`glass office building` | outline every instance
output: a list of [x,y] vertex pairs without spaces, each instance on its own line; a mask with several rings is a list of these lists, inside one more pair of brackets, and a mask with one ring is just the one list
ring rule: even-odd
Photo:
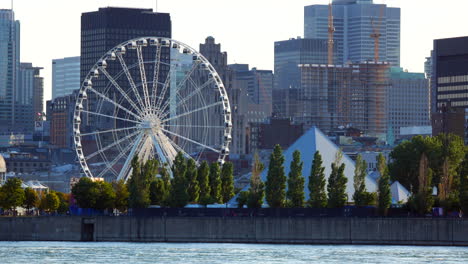
[[72,94],[74,90],[80,89],[80,57],[78,56],[76,57],[69,57],[60,59],[56,59],[52,61],[52,99]]
[[15,20],[14,11],[7,9],[0,9],[0,132],[5,132],[14,130],[15,122],[15,100],[17,92],[18,83],[18,76],[20,64],[20,22]]
[[[332,0],[335,31],[334,38],[338,50],[336,56],[335,64],[357,63],[374,59],[374,39],[370,37],[373,32],[373,22],[376,27],[380,24],[380,39],[379,60],[388,62],[396,67],[400,66],[400,23],[401,12],[400,8],[389,7],[381,4],[374,4],[372,0]],[[321,39],[328,39],[328,5],[311,5],[304,8],[304,34],[305,38]]]

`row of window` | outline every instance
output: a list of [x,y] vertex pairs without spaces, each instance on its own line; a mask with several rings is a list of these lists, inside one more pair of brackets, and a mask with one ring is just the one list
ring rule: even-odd
[[455,91],[464,91],[468,90],[468,85],[459,85],[455,86],[452,86],[438,87],[438,92]]
[[444,77],[439,77],[438,80],[438,84],[453,83],[464,82],[468,82],[468,75],[462,75],[458,76],[454,76]]
[[441,100],[446,99],[455,99],[464,98],[468,98],[468,93],[458,93],[454,94],[440,94],[436,97]]

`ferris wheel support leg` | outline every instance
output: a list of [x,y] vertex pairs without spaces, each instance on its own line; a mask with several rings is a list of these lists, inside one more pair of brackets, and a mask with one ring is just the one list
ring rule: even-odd
[[130,164],[131,164],[131,160],[132,160],[139,145],[143,137],[143,133],[141,133],[138,137],[134,144],[134,145],[130,153],[127,157],[127,159],[118,176],[117,180],[118,180],[124,179],[125,183],[128,179],[130,173],[126,174],[126,170],[127,171]]

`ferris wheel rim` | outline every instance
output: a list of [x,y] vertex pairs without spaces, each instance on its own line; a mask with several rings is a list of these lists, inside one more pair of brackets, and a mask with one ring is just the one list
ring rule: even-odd
[[[93,67],[83,81],[76,99],[73,121],[73,139],[77,156],[83,172],[84,176],[91,178],[100,177],[110,172],[119,179],[123,177],[121,173],[127,173],[129,160],[133,158],[133,154],[138,150],[154,156],[157,148],[156,135],[146,135],[143,131],[147,126],[145,117],[155,115],[159,118],[161,135],[172,148],[191,158],[189,154],[173,140],[168,135],[175,137],[187,144],[189,142],[203,148],[196,160],[198,162],[204,150],[209,150],[219,154],[217,161],[223,163],[229,153],[229,146],[231,139],[232,124],[230,102],[224,85],[219,75],[209,61],[200,53],[185,43],[170,38],[160,37],[141,37],[126,41],[116,46],[103,55]],[[207,104],[203,102],[204,106],[173,116],[168,117],[169,113],[167,109],[171,104],[170,99],[163,103],[169,85],[168,81],[172,72],[172,63],[161,62],[161,52],[164,46],[170,48],[177,46],[179,51],[183,48],[184,53],[192,54],[195,61],[189,73],[185,75],[183,80],[176,85],[176,97],[180,96],[179,89],[191,78],[192,73],[199,65],[203,64],[209,72],[209,79],[176,104],[175,108],[182,107],[187,108],[185,103],[198,95],[203,101],[200,91],[213,84],[220,96],[220,100],[215,103]],[[216,106],[221,106],[224,125],[220,126],[212,125],[186,125],[187,128],[220,129],[223,133],[224,138],[219,149],[206,145],[174,131],[169,131],[170,127],[181,127],[185,125],[174,125],[169,122]],[[115,128],[104,131],[97,131],[81,133],[81,117],[83,113],[131,123],[135,126],[120,128]],[[93,136],[110,133],[116,138],[117,132],[125,132],[126,136],[104,147],[98,145],[102,143],[97,139],[98,151],[85,156],[82,146],[82,137]],[[125,99],[131,107],[126,107],[93,88],[92,81],[96,72],[100,73],[106,77],[108,84],[105,90],[112,89],[118,90],[122,96],[119,100]],[[128,48],[129,46],[136,47],[140,72],[141,83],[136,84],[131,75],[123,57],[122,49]],[[103,100],[115,106],[113,116],[101,113],[92,112],[83,108],[83,101],[87,101],[87,93],[91,93],[100,97],[99,108],[103,106]],[[119,61],[122,67],[120,75],[124,72],[130,84],[131,90],[124,90],[106,69],[105,64],[108,59]],[[106,163],[106,169],[97,175],[93,174],[88,164],[89,160],[99,155]],[[144,47],[155,44],[157,52],[155,61],[144,61],[142,51]],[[162,87],[159,99],[155,90],[162,84],[159,80],[160,69],[162,65],[169,66],[166,79]],[[112,147],[117,146],[122,151],[110,163],[104,152]],[[153,78],[146,76],[145,63],[154,63],[154,74]],[[120,172],[115,171],[113,167],[127,152],[125,163]],[[126,113],[125,119],[115,115],[117,108]],[[121,144],[127,140],[133,142],[122,148]],[[127,93],[133,91],[136,100],[132,99]],[[207,111],[204,111],[204,121],[208,123]],[[147,147],[148,142],[153,141],[154,146]],[[143,89],[143,99],[140,93],[139,87]],[[208,133],[204,133],[204,137],[208,137]]]

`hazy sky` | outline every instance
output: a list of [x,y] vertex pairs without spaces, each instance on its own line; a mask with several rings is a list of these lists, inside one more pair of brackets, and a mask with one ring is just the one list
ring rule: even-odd
[[[265,69],[273,69],[273,42],[303,35],[303,6],[315,4],[327,4],[329,0],[158,0],[158,11],[171,13],[173,28],[173,37],[199,50],[197,45],[210,35],[222,44],[222,49],[228,52],[229,63],[247,63],[254,67]],[[51,98],[51,65],[53,59],[80,55],[80,16],[82,12],[96,11],[99,7],[110,6],[155,8],[156,0],[16,0],[14,6],[16,18],[21,21],[21,62],[31,62],[36,66],[45,67],[42,74],[45,78],[45,99]],[[414,71],[423,72],[424,59],[430,54],[433,39],[468,35],[468,0],[386,0],[387,5],[401,7],[402,11],[401,60],[402,67]],[[0,8],[10,8],[10,0],[0,0]],[[384,1],[374,0],[379,3]]]

